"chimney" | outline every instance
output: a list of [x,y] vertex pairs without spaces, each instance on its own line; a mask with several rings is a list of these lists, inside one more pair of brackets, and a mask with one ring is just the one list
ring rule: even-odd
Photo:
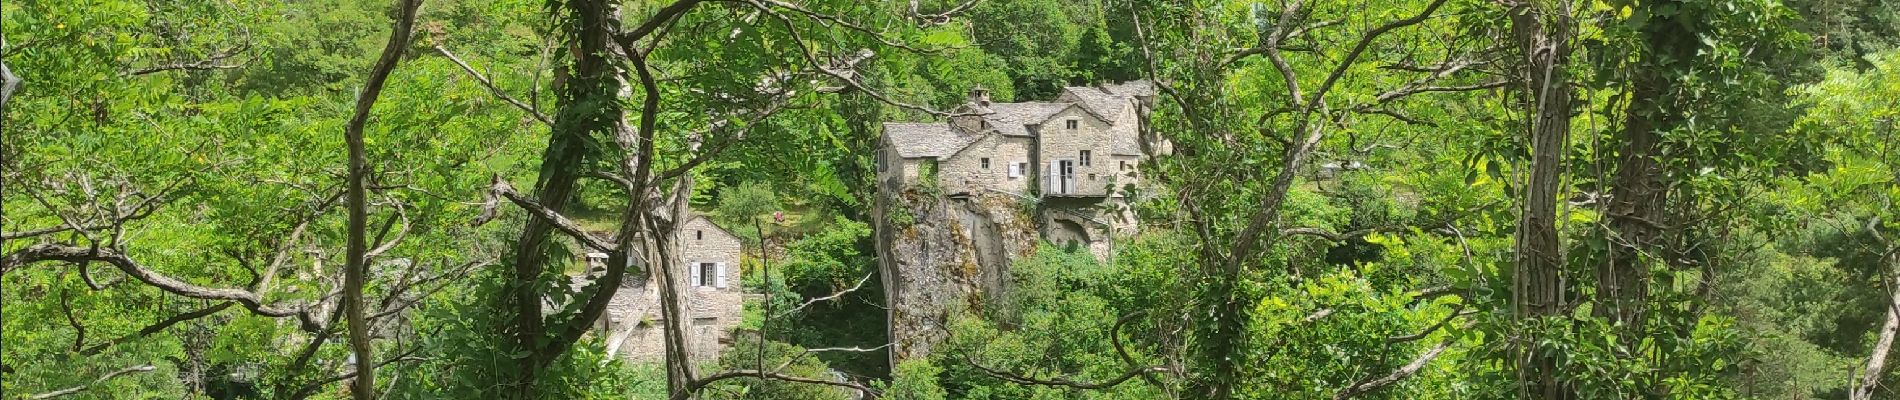
[[977,86],[969,91],[969,101],[973,104],[986,107],[990,104],[990,95],[988,90],[980,86]]

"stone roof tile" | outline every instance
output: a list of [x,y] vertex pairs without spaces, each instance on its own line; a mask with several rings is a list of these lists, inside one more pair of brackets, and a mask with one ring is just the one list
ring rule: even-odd
[[947,157],[971,143],[981,136],[962,134],[953,129],[950,124],[941,122],[921,123],[887,122],[883,124],[886,136],[890,141],[901,158],[936,158]]
[[1103,89],[1113,95],[1125,97],[1154,96],[1155,88],[1151,81],[1143,79],[1119,83],[1102,85]]
[[1032,136],[1025,125],[1039,123],[1070,105],[1066,103],[1036,102],[1024,102],[1022,103],[994,103],[990,105],[991,114],[985,116],[998,131],[1006,135],[1019,136]]
[[1066,93],[1078,99],[1080,105],[1111,123],[1120,117],[1121,112],[1128,107],[1131,98],[1110,93],[1103,89],[1091,87],[1064,87]]

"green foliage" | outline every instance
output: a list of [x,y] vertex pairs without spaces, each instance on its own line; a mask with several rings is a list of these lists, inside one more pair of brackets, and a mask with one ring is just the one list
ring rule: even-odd
[[[1562,354],[1559,369],[1581,398],[1839,398],[1867,359],[1886,317],[1900,227],[1900,52],[1900,7],[1891,1],[1631,0],[1579,3],[1577,49],[1566,69],[1579,88],[1559,217],[1568,315],[1520,320],[1510,282],[1528,155],[1509,10],[1488,2],[1448,2],[1433,16],[1365,43],[1357,64],[1339,66],[1369,28],[1412,15],[1429,1],[1308,2],[1293,16],[1272,2],[1209,0],[983,1],[943,24],[908,15],[906,2],[807,1],[798,5],[842,20],[755,14],[744,4],[700,5],[642,45],[663,82],[657,94],[635,89],[621,100],[558,98],[573,56],[563,51],[558,1],[428,0],[414,41],[370,117],[369,148],[374,174],[371,220],[402,241],[382,252],[368,297],[411,308],[379,323],[378,354],[405,357],[380,368],[387,398],[492,398],[528,356],[507,339],[519,332],[510,288],[532,287],[556,311],[576,300],[566,269],[580,246],[558,239],[546,274],[517,283],[502,264],[527,217],[502,201],[495,222],[473,227],[493,178],[531,183],[550,175],[619,171],[604,120],[582,121],[597,132],[576,149],[548,150],[552,128],[496,96],[500,91],[547,115],[629,108],[649,94],[663,100],[654,147],[656,172],[687,166],[697,148],[723,150],[685,173],[697,179],[692,203],[765,248],[746,253],[744,287],[771,300],[747,304],[743,329],[717,368],[787,364],[788,375],[875,380],[891,399],[1141,399],[1204,396],[1187,390],[1230,378],[1240,399],[1322,399],[1436,353],[1409,376],[1356,399],[1518,398],[1514,348]],[[150,270],[196,286],[256,292],[267,305],[303,305],[328,299],[343,240],[343,217],[333,202],[343,163],[340,129],[389,26],[388,0],[232,1],[0,1],[1,60],[25,82],[5,107],[0,232],[104,224],[118,208],[152,202],[121,229],[54,232],[0,243],[0,256],[43,243],[118,249]],[[1108,258],[1044,245],[1011,260],[1004,297],[972,300],[969,314],[944,322],[950,337],[933,356],[890,364],[884,352],[808,352],[804,349],[891,343],[871,215],[880,122],[939,120],[901,102],[941,110],[964,103],[969,88],[990,88],[996,101],[1053,99],[1064,87],[1154,77],[1165,84],[1143,133],[1167,140],[1176,153],[1143,161],[1143,184],[1127,187],[1143,233],[1118,241]],[[340,337],[314,343],[299,321],[161,291],[107,263],[48,262],[6,267],[0,319],[0,389],[9,399],[82,384],[129,365],[155,368],[94,384],[91,398],[340,397],[326,380],[346,371]],[[1596,269],[1617,239],[1603,228],[1622,212],[1607,206],[1630,116],[1655,118],[1670,199],[1670,252],[1645,258],[1648,326],[1633,343],[1596,315]],[[539,399],[655,398],[666,395],[662,370],[608,359],[590,335],[540,371]],[[1254,254],[1228,259],[1294,146],[1315,126],[1325,130],[1301,178],[1318,162],[1364,163],[1334,180],[1294,180]],[[593,232],[616,229],[629,194],[609,179],[581,179],[578,204],[565,211]],[[718,383],[701,398],[846,399],[837,388],[741,378]],[[1093,390],[1012,383],[983,368],[1034,378],[1097,383],[1154,364],[1167,368]],[[840,88],[810,67],[863,49],[875,55],[848,71],[863,88]],[[1304,29],[1276,53],[1233,57],[1289,22]],[[784,83],[790,106],[755,121],[761,84]],[[746,235],[762,215],[795,210],[796,224]],[[883,216],[897,230],[927,223],[901,205]],[[538,170],[545,157],[578,154],[580,169]],[[911,199],[941,196],[933,163]],[[154,323],[210,306],[227,308],[158,330]],[[1648,78],[1666,83],[1650,104],[1631,102]],[[452,51],[493,84],[493,91],[435,49]],[[651,15],[661,3],[623,3],[622,17]],[[1441,76],[1422,69],[1456,60],[1474,63]],[[927,0],[920,10],[950,10],[963,0]],[[1207,369],[1229,359],[1239,370],[1222,378]],[[1032,221],[1041,199],[1014,205]],[[1879,384],[1900,385],[1891,367]]]
[[737,225],[751,225],[756,219],[764,216],[772,211],[780,209],[778,195],[774,192],[765,183],[753,181],[728,188],[721,193],[719,203],[717,207],[718,212],[728,224]]
[[[805,378],[827,380],[833,379],[827,366],[822,361],[806,356],[806,349],[799,346],[773,341],[764,342],[763,358],[760,358],[761,345],[756,336],[737,335],[734,345],[719,358],[719,367],[725,370],[771,370],[780,365],[786,366],[777,370],[781,374]],[[744,399],[767,400],[787,399],[810,400],[842,400],[848,398],[849,390],[832,386],[808,384],[750,377],[725,380],[715,384],[713,388],[702,393],[701,397],[709,399]]]
[[944,400],[949,398],[947,392],[937,383],[938,377],[945,371],[927,359],[901,361],[894,370],[892,378],[887,386],[882,388],[885,396],[898,399],[923,400]]

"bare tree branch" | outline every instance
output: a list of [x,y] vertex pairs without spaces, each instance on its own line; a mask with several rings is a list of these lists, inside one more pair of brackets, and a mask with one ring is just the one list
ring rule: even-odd
[[499,88],[489,79],[481,74],[443,46],[438,44],[432,48],[459,67],[498,98],[520,109],[547,126],[553,126],[553,120],[535,108],[516,99]]
[[11,269],[43,261],[56,261],[71,262],[100,261],[113,265],[127,275],[147,284],[177,295],[198,299],[235,301],[257,315],[272,317],[298,317],[307,332],[316,329],[315,321],[309,316],[305,307],[296,305],[265,304],[261,295],[250,291],[226,288],[210,288],[194,285],[147,268],[115,250],[102,248],[96,249],[56,244],[37,244],[0,257],[0,274]]
[[790,382],[833,386],[853,389],[863,393],[878,393],[870,387],[855,382],[845,381],[834,381],[796,376],[773,372],[764,372],[753,370],[730,370],[693,380],[686,390],[679,391],[669,396],[669,400],[686,400],[706,387],[719,381],[736,378],[758,378],[762,376],[766,379]]
[[829,295],[810,299],[791,309],[782,312],[776,315],[781,317],[793,314],[806,308],[816,303],[833,300],[860,289],[875,273],[868,273],[853,286]]
[[[4,115],[5,112],[14,92],[18,89],[22,81],[4,62],[0,62],[0,115]],[[4,39],[0,39],[0,48],[6,48]]]
[[1030,377],[1013,373],[1001,371],[984,366],[969,358],[968,354],[961,354],[961,358],[969,365],[990,376],[1016,384],[1027,385],[1066,387],[1078,389],[1102,389],[1116,386],[1138,376],[1153,372],[1170,372],[1165,366],[1136,366],[1113,378],[1097,382],[1087,382],[1075,381],[1062,377],[1044,379]]
[[249,46],[246,44],[231,48],[213,51],[202,59],[191,61],[180,61],[157,65],[124,72],[123,76],[137,76],[170,71],[201,71],[235,69],[240,65],[226,64],[222,62],[247,50]]
[[109,347],[161,332],[173,325],[184,322],[213,315],[237,303],[227,301],[211,306],[188,312],[177,314],[153,324],[149,325],[135,333],[117,338],[104,343],[97,344],[80,351],[81,355],[97,355]]
[[1391,337],[1387,338],[1387,343],[1400,343],[1419,340],[1427,337],[1436,332],[1458,317],[1463,316],[1470,315],[1476,311],[1466,312],[1462,306],[1457,306],[1448,314],[1444,318],[1432,325],[1416,333],[1400,336]]
[[106,374],[96,379],[90,383],[49,392],[30,395],[25,398],[30,400],[41,400],[52,399],[81,393],[89,390],[94,386],[124,375],[134,373],[150,372],[156,370],[155,366],[149,365],[140,365],[117,370]]
[[495,217],[496,198],[505,198],[536,217],[549,221],[555,228],[572,237],[588,248],[603,251],[615,249],[614,245],[608,241],[588,233],[571,219],[524,196],[514,189],[512,185],[495,175],[489,197],[481,217],[476,221],[476,225],[482,224]]
[[1338,393],[1333,399],[1342,400],[1381,389],[1408,377],[1412,376],[1439,356],[1452,344],[1453,340],[1449,338],[1419,356],[1409,363],[1380,378],[1359,381]]
[[969,0],[965,2],[939,13],[926,13],[920,12],[919,0],[910,0],[908,9],[910,16],[919,21],[918,25],[921,27],[940,25],[948,23],[956,15],[974,7],[980,0]]

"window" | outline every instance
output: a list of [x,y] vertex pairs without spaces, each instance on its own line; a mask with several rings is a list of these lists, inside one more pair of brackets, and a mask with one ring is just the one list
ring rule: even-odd
[[696,230],[695,232],[696,240],[703,240],[703,231],[701,230]]
[[1066,129],[1073,130],[1078,129],[1079,123],[1079,119],[1069,119],[1065,121]]
[[1091,165],[1091,152],[1088,150],[1081,150],[1079,153],[1079,158],[1078,163],[1083,166],[1087,166]]
[[1012,163],[1009,167],[1008,174],[1008,178],[1013,179],[1017,179],[1021,177],[1023,172],[1024,163]]
[[990,158],[980,158],[981,168],[986,170],[990,168]]
[[717,267],[717,263],[700,263],[698,270],[698,280],[695,286],[707,287],[714,286],[715,280],[719,275],[716,271]]
[[1092,181],[1096,180],[1097,178],[1097,174],[1091,173],[1088,175],[1088,179]]
[[1124,171],[1128,170],[1128,165],[1127,161],[1123,160],[1119,162],[1119,170]]

